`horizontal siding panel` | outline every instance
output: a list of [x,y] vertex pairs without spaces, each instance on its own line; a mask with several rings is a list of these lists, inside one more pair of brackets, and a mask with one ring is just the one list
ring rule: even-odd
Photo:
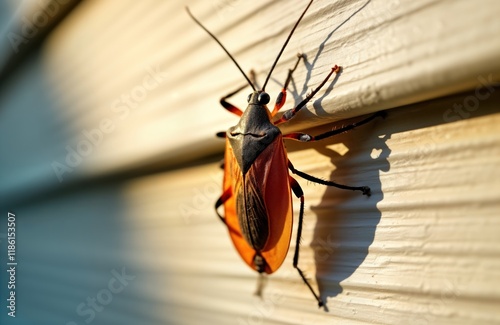
[[[370,197],[313,184],[298,178],[305,193],[306,207],[300,264],[327,302],[329,313],[320,310],[293,268],[291,252],[280,270],[268,278],[263,300],[253,296],[258,276],[243,263],[232,246],[226,230],[213,212],[213,203],[219,195],[222,173],[215,162],[107,184],[95,183],[44,199],[13,207],[18,216],[19,252],[24,271],[19,273],[19,319],[26,323],[49,324],[73,321],[83,323],[85,318],[77,314],[76,307],[105,288],[113,270],[125,269],[136,278],[101,312],[96,314],[95,324],[119,321],[123,324],[194,324],[207,323],[230,324],[309,324],[313,323],[378,324],[500,324],[500,292],[499,211],[500,175],[497,167],[500,162],[499,95],[495,92],[469,119],[443,124],[441,113],[474,93],[467,93],[391,110],[387,118],[334,138],[310,145],[287,142],[290,158],[296,167],[306,172],[355,185],[370,185],[374,194]],[[309,130],[316,134],[340,123]],[[294,199],[296,214],[298,200]]]
[[[55,188],[64,183],[132,170],[181,164],[222,150],[221,142],[213,137],[214,133],[225,129],[236,120],[218,105],[219,98],[244,82],[232,63],[209,37],[189,19],[184,10],[186,4],[212,30],[217,34],[246,70],[255,69],[259,80],[263,79],[288,31],[304,6],[304,2],[241,1],[210,3],[198,1],[160,3],[151,1],[86,1],[78,5],[8,82],[1,93],[3,117],[0,126],[5,134],[13,134],[23,125],[23,133],[2,142],[2,152],[8,152],[2,160],[3,180],[0,190],[3,196],[14,197],[26,191],[38,192]],[[465,1],[374,1],[316,1],[297,30],[274,73],[268,90],[275,97],[298,51],[307,54],[307,65],[300,65],[295,74],[287,109],[322,80],[333,64],[342,65],[344,69],[339,78],[316,97],[313,103],[289,125],[282,126],[284,130],[301,129],[469,89],[498,80],[500,43],[492,41],[500,30],[498,2],[484,0],[480,3]],[[66,161],[72,149],[83,154],[82,160]],[[235,97],[234,104],[244,107],[246,92]]]

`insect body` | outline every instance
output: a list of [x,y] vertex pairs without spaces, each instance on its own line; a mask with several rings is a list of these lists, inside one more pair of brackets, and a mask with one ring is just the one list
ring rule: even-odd
[[265,105],[268,99],[265,93],[257,91],[251,94],[249,104],[238,124],[227,131],[226,136],[225,171],[224,176],[223,195],[225,211],[225,222],[230,228],[230,234],[234,244],[247,264],[258,272],[273,273],[282,263],[287,253],[292,229],[292,205],[290,193],[290,182],[288,172],[288,161],[280,130],[271,121],[271,115]]
[[302,57],[300,54],[294,68],[290,69],[282,90],[278,96],[272,112],[267,107],[271,97],[265,92],[266,84],[284,49],[300,21],[313,1],[311,0],[291,31],[268,74],[262,89],[258,90],[231,55],[215,36],[188,12],[191,17],[216,41],[234,62],[253,90],[248,99],[248,105],[244,112],[226,100],[245,87],[239,89],[222,98],[221,103],[224,108],[240,117],[239,123],[223,133],[217,135],[225,138],[226,144],[224,163],[223,193],[216,203],[215,207],[217,212],[220,206],[224,205],[224,216],[216,212],[228,228],[233,243],[243,260],[253,269],[261,274],[271,274],[281,266],[287,254],[291,238],[293,221],[292,192],[301,200],[293,265],[318,302],[318,306],[323,306],[323,300],[314,290],[298,266],[299,248],[304,210],[304,197],[302,189],[296,180],[290,176],[289,171],[313,182],[344,189],[361,191],[365,195],[370,196],[370,189],[366,186],[354,187],[323,180],[295,169],[289,160],[283,142],[285,138],[306,142],[320,140],[341,133],[368,122],[381,114],[377,113],[359,122],[315,136],[301,133],[282,134],[277,125],[293,118],[325,84],[333,73],[337,73],[341,70],[336,64],[331,70],[321,84],[317,87],[292,110],[288,111],[279,119],[274,118],[286,101],[286,90],[292,75]]

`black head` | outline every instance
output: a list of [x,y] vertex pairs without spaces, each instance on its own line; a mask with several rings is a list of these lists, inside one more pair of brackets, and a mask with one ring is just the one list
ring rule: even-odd
[[270,98],[269,94],[263,91],[255,91],[250,94],[249,95],[247,100],[248,102],[248,104],[261,105],[265,105],[269,103],[270,99]]

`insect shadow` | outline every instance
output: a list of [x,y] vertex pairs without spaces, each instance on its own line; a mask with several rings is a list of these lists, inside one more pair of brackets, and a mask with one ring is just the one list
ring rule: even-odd
[[[388,171],[390,167],[388,160],[391,151],[386,144],[391,134],[377,134],[376,125],[385,121],[377,121],[348,132],[322,141],[305,144],[304,148],[314,148],[319,154],[329,157],[334,168],[328,179],[353,186],[370,186],[372,197],[361,196],[358,192],[351,192],[327,186],[319,204],[310,208],[317,216],[317,222],[315,226],[311,245],[313,249],[316,268],[316,278],[322,300],[326,301],[326,297],[334,297],[344,291],[340,283],[351,276],[367,257],[369,248],[373,241],[376,229],[382,214],[377,208],[377,203],[384,199],[379,176],[381,171]],[[295,106],[306,95],[313,70],[325,47],[333,34],[367,6],[372,0],[368,0],[347,18],[332,30],[320,45],[315,55],[309,60],[306,54],[302,54],[304,64],[307,70],[305,79],[299,86],[292,76],[289,89],[290,97],[296,99]],[[312,102],[315,113],[325,113],[321,101],[330,95],[341,76],[342,70],[329,83],[319,98]],[[348,150],[344,156],[329,148],[330,144],[343,144]],[[343,125],[330,125],[323,130],[305,131],[311,134],[319,134]],[[351,161],[363,162],[361,173]],[[343,121],[342,124],[350,124],[351,121]],[[358,117],[351,122],[359,121]],[[328,303],[325,308],[328,312]],[[339,64],[343,62],[331,62]],[[297,144],[299,148],[303,145]]]
[[[391,136],[386,119],[379,119],[355,129],[321,141],[309,143],[286,142],[287,148],[290,153],[313,149],[320,155],[329,158],[331,165],[331,171],[326,180],[354,186],[369,186],[371,190],[371,197],[363,196],[357,191],[351,191],[309,183],[313,190],[322,193],[319,203],[312,205],[308,202],[307,190],[305,197],[306,210],[304,220],[304,229],[312,229],[313,234],[310,246],[313,251],[316,270],[316,279],[321,299],[326,302],[324,310],[328,311],[328,297],[335,297],[344,291],[341,283],[352,275],[367,258],[370,245],[373,243],[376,229],[381,219],[381,212],[376,205],[383,200],[383,195],[380,177],[381,172],[388,172],[390,168],[389,158],[391,151],[386,142]],[[357,117],[306,131],[309,135],[339,128],[361,118]],[[316,223],[311,222],[312,214],[316,214]]]
[[[331,139],[313,147],[319,154],[329,157],[334,168],[328,179],[333,181],[337,181],[354,186],[368,185],[372,193],[370,197],[362,196],[355,192],[346,191],[330,187],[326,188],[318,205],[310,207],[317,217],[311,244],[313,249],[316,268],[316,278],[321,296],[325,301],[327,297],[333,297],[343,292],[341,282],[348,278],[354,273],[367,257],[369,248],[374,239],[376,228],[381,218],[381,212],[376,206],[383,198],[383,193],[381,188],[380,173],[388,171],[390,167],[388,160],[391,151],[386,144],[391,135],[381,133],[377,127],[386,121],[380,120],[372,125],[368,125],[341,135],[335,139]],[[341,144],[348,150],[343,155],[328,147],[334,144]]]
[[[295,100],[294,107],[304,98],[309,90],[308,85],[311,79],[314,68],[318,60],[321,56],[328,42],[335,32],[347,23],[367,6],[372,0],[368,0],[348,17],[335,27],[326,37],[318,47],[318,51],[310,61],[306,53],[302,53],[303,61],[307,71],[300,90],[294,79],[293,74],[291,80],[291,84],[289,88],[289,98],[294,98]],[[321,104],[322,100],[330,95],[337,81],[342,73],[342,71],[335,75],[326,88],[322,92],[322,96],[312,102],[315,111],[325,113]],[[276,83],[281,85],[281,81],[271,77],[271,80]],[[332,64],[338,64],[342,67],[342,62],[331,62]]]

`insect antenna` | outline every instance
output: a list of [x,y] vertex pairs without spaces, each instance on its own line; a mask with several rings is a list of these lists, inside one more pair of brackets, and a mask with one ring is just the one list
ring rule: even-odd
[[204,30],[216,41],[234,63],[243,75],[253,90],[255,91],[256,89],[255,87],[249,78],[234,58],[224,46],[217,38],[216,36],[209,31],[206,27],[202,25],[202,23],[195,18],[190,11],[188,7],[186,7],[186,10],[190,17]]
[[291,31],[282,47],[273,64],[266,78],[262,88],[262,91],[264,91],[266,86],[275,67],[276,66],[279,59],[287,45],[296,28],[311,5],[313,1],[314,0],[311,0],[301,15]]

